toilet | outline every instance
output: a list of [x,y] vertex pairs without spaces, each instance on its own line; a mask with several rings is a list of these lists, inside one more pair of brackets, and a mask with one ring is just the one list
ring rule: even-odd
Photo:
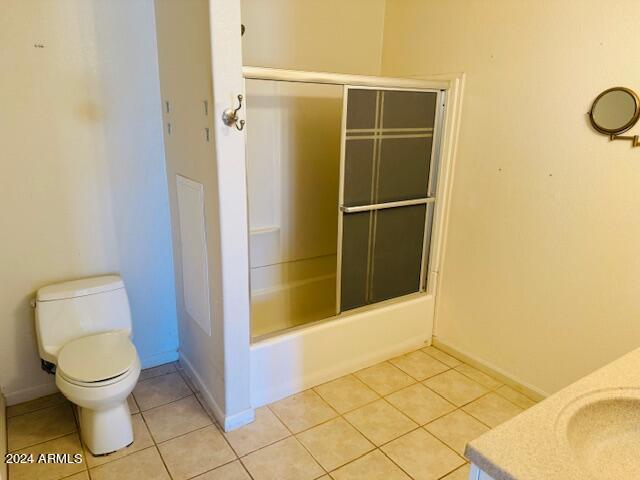
[[127,446],[133,442],[132,424],[127,398],[135,386],[139,376],[141,367],[137,352],[131,340],[132,332],[131,314],[127,294],[122,279],[116,275],[106,275],[49,285],[38,290],[36,298],[36,328],[39,353],[42,360],[43,369],[55,374],[56,385],[66,398],[77,407],[81,438],[93,455],[105,455]]

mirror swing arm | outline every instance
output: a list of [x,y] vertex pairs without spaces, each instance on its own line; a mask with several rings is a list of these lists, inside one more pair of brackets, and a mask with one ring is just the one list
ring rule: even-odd
[[632,147],[636,147],[640,146],[640,135],[622,135],[610,134],[609,137],[610,141],[617,140],[628,140],[632,142]]

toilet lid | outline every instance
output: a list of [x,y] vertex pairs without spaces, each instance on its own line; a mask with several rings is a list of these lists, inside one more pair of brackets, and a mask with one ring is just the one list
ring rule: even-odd
[[64,345],[59,353],[57,367],[64,376],[72,380],[83,382],[98,382],[121,375],[130,369],[136,361],[137,355],[135,348],[126,334],[118,332],[108,332],[79,338],[71,341]]

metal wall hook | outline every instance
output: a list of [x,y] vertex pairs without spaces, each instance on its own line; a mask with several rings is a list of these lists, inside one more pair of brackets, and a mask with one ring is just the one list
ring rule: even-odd
[[240,120],[238,116],[238,112],[242,107],[242,103],[243,97],[240,93],[237,97],[239,102],[239,105],[236,109],[230,108],[224,110],[222,115],[222,119],[225,125],[230,126],[235,126],[237,130],[242,131],[245,124],[245,120]]

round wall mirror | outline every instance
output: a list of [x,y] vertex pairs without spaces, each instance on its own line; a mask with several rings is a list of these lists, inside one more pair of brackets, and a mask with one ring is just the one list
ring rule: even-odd
[[633,90],[623,87],[614,87],[603,92],[594,100],[589,115],[593,127],[598,131],[605,134],[614,135],[622,133],[628,130],[634,126],[640,116],[640,100]]

